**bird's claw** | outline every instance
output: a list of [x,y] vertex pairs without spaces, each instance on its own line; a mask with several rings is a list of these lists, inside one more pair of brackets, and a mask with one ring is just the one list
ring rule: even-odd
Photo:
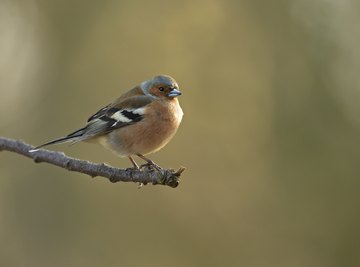
[[160,166],[153,162],[150,162],[140,165],[139,169],[142,170],[144,168],[154,169],[160,171],[163,169]]

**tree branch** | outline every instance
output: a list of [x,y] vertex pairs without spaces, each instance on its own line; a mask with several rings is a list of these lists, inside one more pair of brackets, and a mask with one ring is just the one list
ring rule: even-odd
[[107,178],[113,183],[121,181],[124,182],[133,182],[143,184],[145,185],[149,183],[155,185],[159,184],[162,185],[166,185],[174,188],[178,186],[180,177],[185,168],[181,168],[177,171],[170,169],[157,170],[148,168],[141,170],[137,170],[132,168],[124,169],[115,168],[105,164],[98,164],[83,160],[72,158],[67,156],[62,152],[57,152],[43,149],[33,152],[28,152],[34,148],[34,147],[20,140],[16,140],[3,137],[0,137],[0,151],[4,150],[14,152],[30,158],[34,160],[34,162],[39,163],[44,162],[64,168],[70,171],[74,171],[86,174],[92,177],[101,176]]

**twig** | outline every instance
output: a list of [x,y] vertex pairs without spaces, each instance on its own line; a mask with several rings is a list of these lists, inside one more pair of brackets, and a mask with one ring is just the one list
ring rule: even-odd
[[34,147],[20,140],[16,140],[3,137],[0,137],[0,151],[4,150],[14,152],[30,158],[34,160],[37,163],[45,162],[51,164],[64,168],[70,171],[74,171],[86,174],[92,177],[100,176],[108,178],[113,183],[121,181],[124,182],[133,182],[143,184],[145,185],[149,183],[155,185],[159,184],[162,185],[166,185],[174,188],[178,186],[180,177],[185,168],[181,168],[177,171],[170,169],[155,170],[149,168],[141,170],[137,170],[132,168],[122,169],[112,167],[103,163],[99,164],[66,156],[63,152],[57,152],[43,149],[33,152],[28,152],[34,148]]

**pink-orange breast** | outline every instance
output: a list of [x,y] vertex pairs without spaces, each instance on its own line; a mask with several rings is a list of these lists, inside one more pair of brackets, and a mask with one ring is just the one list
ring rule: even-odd
[[100,142],[104,145],[115,153],[121,156],[129,156],[137,153],[144,154],[148,154],[157,151],[163,147],[169,142],[176,132],[182,119],[183,113],[176,98],[171,100],[163,100],[155,101],[147,106],[145,110],[144,118],[140,121],[134,124],[115,130],[107,135],[105,139]]

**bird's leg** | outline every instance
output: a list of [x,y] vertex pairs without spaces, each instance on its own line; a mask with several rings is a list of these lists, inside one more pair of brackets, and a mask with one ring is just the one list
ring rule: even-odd
[[131,156],[128,156],[129,160],[130,160],[134,167],[133,166],[134,169],[139,170],[140,169],[138,165],[135,161]]
[[162,168],[151,160],[146,157],[143,155],[139,153],[136,154],[136,155],[147,162],[146,164],[142,164],[140,167],[140,169],[146,166],[150,166],[155,168],[156,169],[160,171],[161,169],[162,171]]
[[[140,170],[141,169],[135,161],[131,156],[128,156],[129,159],[132,163],[134,167],[133,168],[133,169],[138,170]],[[139,189],[143,187],[145,184],[141,182],[139,182],[138,187]]]

